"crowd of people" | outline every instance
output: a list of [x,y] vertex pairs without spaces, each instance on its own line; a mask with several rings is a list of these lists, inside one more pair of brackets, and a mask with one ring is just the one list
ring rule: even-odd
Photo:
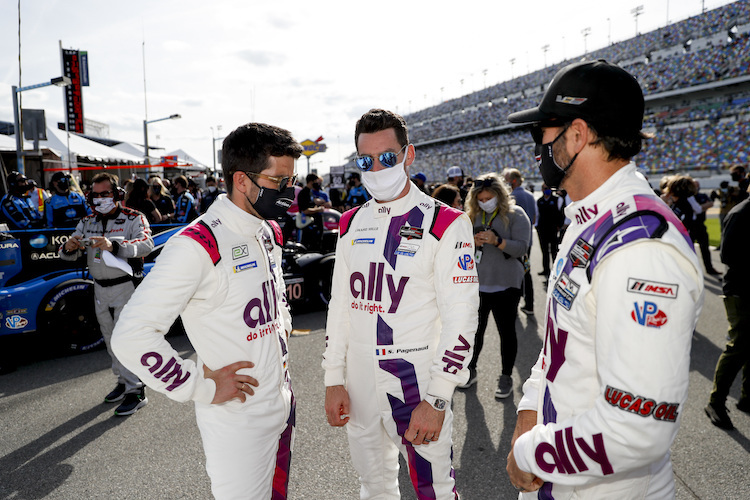
[[[6,223],[11,230],[74,227],[83,217],[92,215],[93,200],[91,187],[85,184],[81,185],[67,172],[57,172],[50,177],[49,190],[39,187],[37,183],[16,171],[7,175],[8,192],[0,200],[0,222]],[[206,189],[200,189],[196,182],[180,174],[169,180],[154,174],[145,179],[138,177],[126,180],[122,187],[118,186],[118,195],[126,207],[134,209],[144,214],[150,224],[187,223],[204,213],[222,191],[217,186],[217,179],[211,175],[205,178]]]

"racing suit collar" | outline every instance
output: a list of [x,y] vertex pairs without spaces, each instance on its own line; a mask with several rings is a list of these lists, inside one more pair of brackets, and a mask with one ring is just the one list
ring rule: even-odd
[[606,199],[612,197],[616,196],[624,190],[631,190],[635,184],[644,182],[642,178],[635,176],[636,168],[636,164],[632,161],[619,169],[614,174],[595,190],[583,199],[572,202],[565,207],[564,211],[567,218],[571,220],[571,225],[586,224],[596,219],[596,217],[577,218],[576,215],[583,211],[588,214],[590,210],[596,210],[596,206]]
[[[241,233],[250,234],[255,234],[259,226],[262,224],[263,220],[252,214],[245,211],[233,203],[226,194],[221,194],[208,209],[219,213],[218,214],[221,218],[222,222],[228,225],[234,230]],[[213,220],[214,216],[209,219]]]
[[385,202],[377,202],[374,198],[367,202],[372,204],[372,210],[377,213],[378,209],[387,208],[389,215],[401,215],[411,209],[414,205],[416,197],[420,191],[418,187],[410,180],[409,182],[410,188],[406,195],[397,199]]

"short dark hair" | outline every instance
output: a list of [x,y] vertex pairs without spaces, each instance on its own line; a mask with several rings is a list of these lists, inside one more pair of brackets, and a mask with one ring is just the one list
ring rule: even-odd
[[223,174],[228,193],[233,191],[233,174],[237,171],[242,171],[259,173],[268,167],[270,156],[276,157],[289,156],[296,159],[301,156],[303,149],[288,130],[262,123],[248,123],[237,128],[224,139],[222,149],[222,164]]
[[185,176],[181,175],[180,175],[173,178],[172,181],[173,184],[178,184],[184,188],[187,188],[188,184],[188,182]]
[[99,183],[104,182],[109,182],[112,189],[115,190],[119,187],[119,180],[117,176],[113,174],[107,172],[103,172],[96,175],[92,180],[92,186]]
[[306,183],[313,182],[319,179],[318,175],[314,173],[311,173],[306,176]]
[[588,122],[587,123],[590,129],[595,133],[596,137],[591,143],[593,145],[601,145],[608,154],[608,160],[611,161],[615,159],[629,160],[640,152],[643,146],[643,141],[651,137],[638,130],[628,134],[620,132],[617,136],[613,135],[600,134],[595,126]]
[[205,181],[206,183],[211,182],[216,182],[216,180],[214,176],[208,175],[210,176],[207,176]]
[[371,109],[360,117],[355,126],[355,147],[358,147],[358,139],[361,133],[374,133],[391,128],[395,130],[397,140],[402,147],[409,144],[408,131],[406,123],[402,116],[387,110],[379,109]]

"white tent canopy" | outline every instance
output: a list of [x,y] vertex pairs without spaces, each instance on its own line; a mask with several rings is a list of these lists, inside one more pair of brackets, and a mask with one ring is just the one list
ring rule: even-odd
[[191,163],[193,167],[190,167],[190,170],[207,170],[208,168],[201,162],[190,155],[182,149],[179,149],[174,151],[167,153],[163,156],[177,156],[178,162],[183,163]]
[[142,157],[127,153],[85,138],[72,133],[68,134],[64,131],[47,127],[47,140],[43,141],[39,141],[40,148],[47,148],[57,153],[65,163],[71,155],[71,161],[76,163],[76,157],[86,157],[93,161],[122,162],[127,162],[142,163]]

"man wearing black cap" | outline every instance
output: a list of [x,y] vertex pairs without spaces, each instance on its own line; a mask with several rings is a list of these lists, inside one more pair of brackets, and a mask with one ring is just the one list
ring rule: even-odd
[[84,196],[70,189],[71,180],[70,175],[65,172],[56,172],[51,179],[52,196],[45,203],[45,211],[48,227],[75,227],[80,219],[87,215],[92,215],[93,213],[88,205]]
[[30,199],[29,194],[34,187],[27,177],[23,174],[14,171],[7,175],[7,180],[8,192],[0,201],[0,211],[4,220],[8,225],[11,230],[18,229],[30,229],[43,227],[44,223],[43,217],[34,207]]
[[691,337],[703,303],[703,276],[688,233],[666,205],[656,196],[630,159],[641,150],[644,98],[638,82],[622,68],[602,60],[571,64],[556,73],[538,107],[509,115],[510,122],[531,124],[539,166],[545,184],[554,189],[565,188],[573,201],[564,211],[571,220],[551,272],[546,302],[545,341],[539,359],[524,387],[507,467],[511,483],[527,498],[674,498],[675,492],[669,449],[676,435],[687,395]]

